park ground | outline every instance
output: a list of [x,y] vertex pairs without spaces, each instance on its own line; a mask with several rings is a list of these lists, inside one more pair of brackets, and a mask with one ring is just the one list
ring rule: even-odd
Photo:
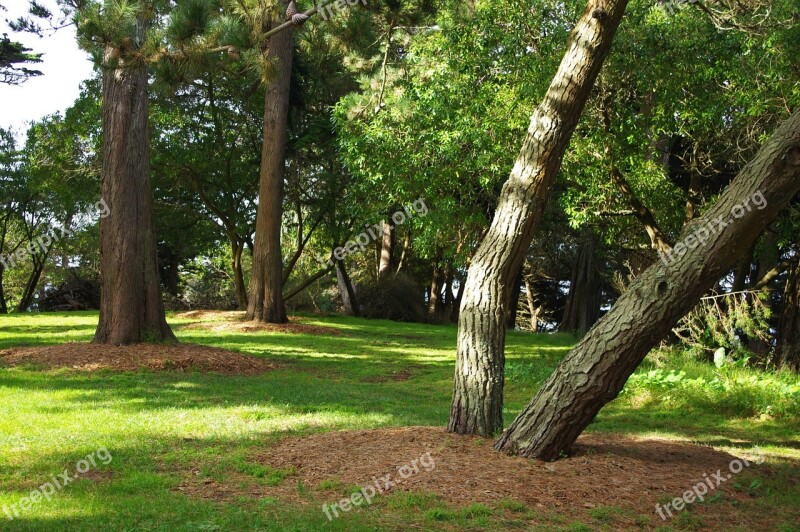
[[[447,434],[456,327],[398,323],[331,316],[294,315],[290,325],[254,327],[243,324],[239,313],[189,312],[168,317],[182,345],[109,349],[73,343],[90,342],[97,320],[96,313],[24,314],[0,317],[0,530],[620,530],[800,530],[800,379],[790,374],[759,371],[731,363],[719,368],[678,351],[654,351],[631,379],[621,395],[601,412],[569,456],[549,464],[494,453],[490,441]],[[508,338],[505,420],[510,422],[574,343],[572,336],[511,332]],[[724,478],[704,497],[664,520],[654,511],[716,473]],[[341,500],[356,493],[369,494],[368,484],[385,490],[367,503],[343,511]],[[36,490],[64,472],[78,477],[46,497],[36,498]],[[747,461],[741,472],[729,474],[736,459]],[[754,463],[761,452],[767,461]]]

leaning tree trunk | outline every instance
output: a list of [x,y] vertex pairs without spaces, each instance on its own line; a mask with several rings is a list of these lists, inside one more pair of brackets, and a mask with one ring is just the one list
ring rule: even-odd
[[284,323],[288,322],[282,291],[282,272],[281,231],[289,98],[293,44],[293,32],[289,30],[277,33],[269,39],[267,60],[275,63],[275,70],[266,90],[259,195],[253,256],[253,267],[246,319],[271,323]]
[[728,272],[779,212],[800,189],[800,110],[779,127],[750,163],[745,166],[709,212],[686,226],[671,256],[659,261],[637,277],[613,307],[566,357],[531,401],[497,442],[495,448],[508,453],[548,460],[556,459],[570,447],[603,406],[617,396],[632,373],[648,353],[724,274]]
[[570,36],[565,55],[543,101],[535,110],[520,153],[508,180],[503,187],[491,226],[472,259],[467,277],[459,315],[456,365],[453,396],[448,430],[461,434],[492,435],[502,429],[503,377],[506,317],[505,310],[509,302],[510,290],[541,218],[564,153],[610,47],[628,0],[589,0],[585,10]]
[[[101,283],[100,316],[94,339],[95,343],[118,345],[152,341],[175,341],[175,337],[166,322],[160,287],[154,226],[152,193],[150,179],[150,163],[148,122],[147,67],[136,59],[127,64],[127,59],[114,59],[120,52],[109,45],[105,50],[102,107],[103,154],[101,193],[109,208],[110,215],[100,220],[100,273]],[[146,24],[141,23],[138,39],[142,42]]]

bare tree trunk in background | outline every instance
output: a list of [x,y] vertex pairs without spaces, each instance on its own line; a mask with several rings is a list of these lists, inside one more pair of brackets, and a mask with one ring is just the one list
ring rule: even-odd
[[526,294],[526,297],[531,317],[531,330],[534,334],[538,332],[538,322],[539,308],[536,307],[534,300],[534,296],[531,285],[528,278],[525,276],[524,282]]
[[229,234],[229,238],[232,254],[232,261],[231,266],[233,271],[234,277],[235,292],[238,309],[248,309],[248,298],[247,289],[244,278],[242,258],[245,247],[245,243],[239,240],[238,236],[234,234]]
[[437,320],[442,311],[442,295],[444,284],[444,273],[441,266],[440,266],[441,254],[437,253],[434,263],[432,274],[428,307],[428,317],[432,320]]
[[262,153],[260,172],[259,201],[257,216],[250,292],[246,316],[247,320],[275,323],[288,323],[282,291],[283,275],[281,244],[282,208],[283,200],[289,100],[293,45],[293,31],[286,30],[269,37],[267,60],[276,65],[273,74],[266,87]]
[[344,261],[340,260],[336,260],[336,270],[338,286],[342,300],[344,309],[346,313],[357,317],[360,316],[360,308],[357,301],[356,293],[350,278],[346,271]]
[[523,277],[525,265],[523,264],[521,267],[512,287],[508,305],[506,311],[506,328],[509,330],[513,330],[516,328],[517,314],[519,306],[519,301],[521,293],[521,288],[523,281]]
[[565,151],[608,52],[628,0],[589,0],[585,9],[567,43],[567,50],[544,99],[534,112],[521,150],[508,180],[503,187],[491,226],[473,257],[468,273],[460,309],[453,396],[448,430],[461,434],[493,435],[502,429],[506,312],[512,286],[542,216]]
[[[617,396],[632,373],[650,351],[723,275],[727,273],[783,208],[800,189],[800,111],[797,111],[779,127],[754,158],[745,166],[711,209],[684,229],[671,261],[664,262],[660,260],[635,279],[613,307],[566,357],[498,441],[494,447],[507,453],[553,461],[567,451],[604,405]],[[755,208],[753,199],[758,192],[764,195],[763,209]],[[700,243],[700,234],[705,234],[705,244]]]
[[[112,66],[117,51],[107,46],[104,58],[102,112],[103,149],[101,196],[108,205],[110,214],[100,221],[100,257],[101,289],[99,321],[94,338],[95,343],[118,345],[150,341],[155,342],[176,340],[166,321],[159,280],[150,176],[150,154],[148,122],[147,66],[142,64],[125,65],[125,59]],[[142,45],[147,24],[142,20],[136,45]]]
[[395,230],[390,221],[384,221],[382,225],[382,236],[380,250],[378,270],[378,277],[381,279],[391,272],[393,261],[395,242]]
[[460,311],[460,307],[464,292],[464,279],[458,279],[458,288],[450,316],[450,321],[457,324]]
[[[763,241],[756,258],[757,264],[757,268],[755,274],[751,280],[750,289],[759,290],[759,284],[763,283],[767,286],[769,286],[773,278],[777,278],[781,269],[776,270],[780,259],[780,253],[778,247],[778,234],[769,228],[764,232]],[[760,338],[748,338],[748,347],[751,352],[757,355],[760,359],[764,359],[766,354],[771,351],[772,346]],[[768,297],[762,302],[767,309],[772,309],[772,297]]]
[[589,229],[582,234],[570,282],[570,287],[563,315],[558,331],[577,334],[583,336],[600,317],[602,280],[600,276],[597,238]]
[[0,314],[7,314],[8,310],[6,301],[6,297],[5,297],[3,284],[4,280],[4,275],[5,267],[0,263]]

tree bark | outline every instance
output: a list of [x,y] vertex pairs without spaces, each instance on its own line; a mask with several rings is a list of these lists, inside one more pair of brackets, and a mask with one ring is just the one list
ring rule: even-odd
[[[153,214],[153,203],[150,179],[150,153],[148,123],[147,67],[136,58],[113,60],[118,51],[109,46],[105,51],[103,78],[102,116],[103,150],[101,193],[109,208],[110,215],[100,220],[100,261],[101,283],[100,316],[94,339],[95,343],[119,345],[150,341],[155,342],[176,340],[166,321],[160,288]],[[147,24],[141,20],[136,45],[143,43]]]
[[583,235],[578,247],[577,255],[570,282],[570,287],[563,315],[558,331],[577,334],[583,336],[599,318],[601,303],[601,278],[599,270],[598,248],[597,237],[588,229]]
[[510,290],[541,218],[564,154],[601,67],[610,49],[613,38],[627,4],[627,0],[590,0],[569,39],[565,55],[543,101],[535,110],[520,153],[508,180],[503,187],[491,226],[472,259],[467,277],[459,315],[456,368],[450,418],[448,430],[461,434],[492,435],[502,429],[502,407],[504,379],[505,311],[509,302]]
[[287,134],[287,126],[293,45],[293,31],[282,31],[272,36],[268,43],[267,60],[275,64],[275,70],[266,90],[258,208],[257,213],[255,243],[253,255],[253,269],[250,286],[250,293],[246,316],[247,320],[271,323],[288,323],[282,291],[283,275],[281,245],[281,232]]
[[[692,222],[684,229],[671,257],[664,257],[635,279],[614,306],[567,356],[498,441],[494,448],[509,453],[552,461],[566,452],[603,406],[617,396],[632,373],[648,353],[723,275],[727,273],[800,188],[800,110],[783,123],[757,154],[742,170],[708,213]],[[753,198],[763,193],[763,208],[755,208]]]

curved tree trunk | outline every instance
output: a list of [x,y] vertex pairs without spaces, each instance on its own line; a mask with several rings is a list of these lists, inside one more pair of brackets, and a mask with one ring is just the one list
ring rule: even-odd
[[267,60],[275,63],[275,70],[266,90],[263,138],[258,207],[250,293],[246,318],[250,320],[272,323],[284,323],[288,322],[282,291],[282,271],[281,232],[289,99],[293,45],[293,31],[286,30],[270,37],[267,54]]
[[[723,275],[727,273],[780,211],[800,189],[800,110],[780,126],[751,162],[747,164],[708,213],[687,225],[669,260],[657,262],[634,280],[614,306],[567,356],[498,441],[495,448],[509,453],[552,461],[567,451],[604,405],[616,397],[632,373],[648,353]],[[762,193],[764,201],[753,201]]]
[[[150,180],[150,160],[148,122],[147,66],[139,64],[124,65],[124,59],[111,66],[118,51],[107,46],[104,59],[102,114],[103,151],[101,195],[108,205],[110,214],[100,221],[100,259],[101,283],[100,316],[94,339],[95,343],[118,345],[152,341],[175,341],[175,337],[166,322],[160,287],[154,229],[152,192]],[[143,42],[146,23],[141,21],[138,42]]]
[[448,430],[461,434],[491,435],[502,429],[503,374],[506,321],[505,310],[509,302],[510,291],[542,215],[565,151],[605,58],[609,52],[613,38],[627,4],[627,0],[590,0],[569,39],[566,53],[542,103],[535,110],[520,153],[508,180],[503,187],[492,223],[474,256],[468,273],[458,321],[457,354],[453,396]]

